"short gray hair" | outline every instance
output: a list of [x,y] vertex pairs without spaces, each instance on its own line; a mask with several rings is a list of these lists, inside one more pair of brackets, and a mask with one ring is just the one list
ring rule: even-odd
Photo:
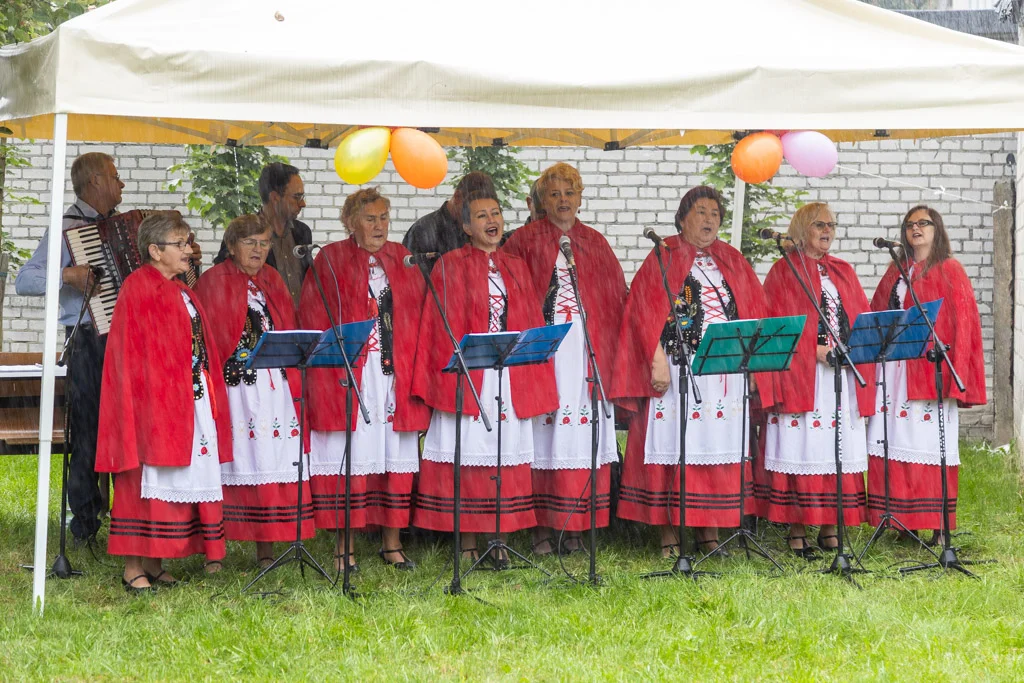
[[91,152],[79,156],[74,162],[71,169],[71,177],[73,189],[76,196],[80,197],[94,175],[104,173],[107,169],[107,163],[113,164],[114,160],[110,155],[99,152]]
[[146,217],[139,226],[137,239],[139,251],[144,263],[148,263],[151,259],[148,250],[149,246],[167,241],[171,233],[176,232],[190,233],[190,228],[178,211],[169,210],[167,211],[157,211]]
[[271,228],[259,214],[247,214],[233,219],[229,224],[224,233],[224,241],[226,246],[230,248],[235,246],[239,240],[251,237],[265,232]]

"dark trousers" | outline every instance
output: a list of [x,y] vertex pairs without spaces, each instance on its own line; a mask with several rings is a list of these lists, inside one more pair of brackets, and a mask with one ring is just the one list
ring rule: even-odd
[[[99,479],[95,469],[96,450],[100,403],[100,393],[106,336],[98,336],[94,327],[82,325],[73,340],[66,382],[66,408],[70,417],[70,463],[68,481],[68,504],[74,516],[69,527],[74,537],[82,539],[96,534],[100,527],[100,515],[103,510],[103,503],[99,488]],[[66,334],[71,335],[72,328],[68,326]]]

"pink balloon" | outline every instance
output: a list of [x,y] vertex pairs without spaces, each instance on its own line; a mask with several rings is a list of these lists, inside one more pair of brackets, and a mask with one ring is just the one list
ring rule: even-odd
[[823,177],[828,175],[836,166],[838,159],[838,151],[836,145],[825,135],[816,131],[795,131],[784,134],[781,138],[784,156],[787,162],[801,174],[810,177]]

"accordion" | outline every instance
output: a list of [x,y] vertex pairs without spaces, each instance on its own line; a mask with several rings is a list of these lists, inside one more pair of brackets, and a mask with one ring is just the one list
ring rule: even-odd
[[[88,308],[98,335],[109,333],[116,299],[126,277],[144,263],[138,249],[138,228],[146,217],[161,212],[134,210],[101,220],[94,224],[70,228],[63,232],[74,266],[87,265],[102,271],[98,283],[88,301]],[[183,278],[190,287],[194,287],[199,275],[198,268],[193,264]]]

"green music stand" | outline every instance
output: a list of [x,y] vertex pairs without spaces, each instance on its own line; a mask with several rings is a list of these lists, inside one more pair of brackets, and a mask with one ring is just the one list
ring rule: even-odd
[[[752,551],[770,561],[778,571],[784,571],[778,561],[759,543],[754,535],[743,523],[745,500],[746,473],[745,464],[753,460],[749,455],[747,419],[749,402],[749,381],[751,372],[771,372],[788,370],[795,350],[804,328],[806,315],[733,321],[711,324],[705,330],[691,365],[694,375],[742,374],[744,379],[743,404],[743,432],[741,441],[739,523],[738,530],[709,553],[695,563],[695,567],[712,556],[723,551],[733,541],[738,542],[749,558]],[[683,412],[684,418],[688,411]]]

